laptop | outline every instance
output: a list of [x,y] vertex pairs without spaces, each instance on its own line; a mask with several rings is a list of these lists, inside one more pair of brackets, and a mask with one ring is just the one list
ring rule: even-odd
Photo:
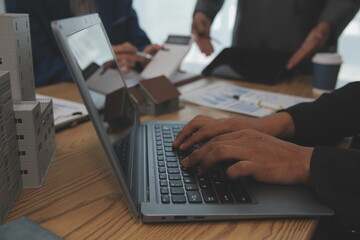
[[[333,215],[333,211],[319,202],[308,187],[302,186],[288,186],[263,184],[246,177],[231,182],[225,177],[224,170],[226,166],[220,165],[203,175],[199,176],[194,169],[182,168],[180,161],[190,152],[178,152],[172,149],[172,142],[185,123],[177,121],[151,121],[140,123],[137,108],[133,103],[121,74],[109,41],[101,21],[97,14],[91,14],[52,22],[52,27],[61,50],[82,97],[100,140],[105,151],[134,218],[147,222],[173,222],[219,220],[323,216]],[[123,90],[108,98],[103,96],[104,88],[109,84]],[[107,109],[112,109],[112,113],[107,115]],[[103,84],[93,84],[98,80]],[[100,85],[100,91],[96,88]]]
[[286,69],[286,64],[292,55],[291,53],[267,51],[255,49],[248,49],[233,47],[229,48],[226,48],[221,51],[208,66],[206,66],[202,72],[203,75],[210,76],[233,79],[257,83],[268,84],[275,84],[291,76],[292,72],[287,70]]

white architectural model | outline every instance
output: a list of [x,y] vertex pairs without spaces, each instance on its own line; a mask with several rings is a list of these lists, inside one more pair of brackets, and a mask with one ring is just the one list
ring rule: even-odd
[[29,19],[27,14],[0,14],[0,70],[10,71],[10,75],[13,100],[26,101],[35,101],[35,92],[33,68],[31,44]]
[[40,187],[56,151],[52,101],[36,101],[35,94],[33,68],[30,32],[30,27],[28,14],[0,14],[0,70],[10,71],[11,91],[14,102],[13,108],[15,112],[16,132],[16,136],[18,144],[20,159],[20,170],[22,177],[22,183],[24,188],[29,188]]
[[56,151],[53,111],[51,100],[43,100],[39,101],[20,101],[14,103],[15,119],[17,136],[21,167],[21,172],[24,188],[28,188],[41,187],[44,178]]
[[9,72],[0,71],[0,223],[4,220],[13,203],[16,199],[22,187],[21,182],[19,157],[18,152],[18,147],[16,139],[16,134],[14,118],[13,104],[11,96],[10,77]]

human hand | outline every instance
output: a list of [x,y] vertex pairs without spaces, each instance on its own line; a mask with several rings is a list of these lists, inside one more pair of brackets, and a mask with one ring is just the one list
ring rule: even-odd
[[305,184],[310,182],[310,162],[313,151],[313,148],[296,145],[256,131],[248,129],[225,134],[217,137],[208,142],[196,150],[182,161],[182,166],[187,167],[197,166],[199,174],[203,174],[211,167],[223,161],[236,160],[237,162],[227,168],[226,173],[229,178],[233,179],[245,176],[250,176],[256,180],[261,182],[279,184]]
[[121,71],[124,73],[129,73],[131,70],[135,65],[137,61],[141,61],[141,57],[137,56],[137,48],[131,44],[127,42],[122,44],[112,46],[114,52],[119,66],[121,67]]
[[328,23],[324,22],[320,22],[316,27],[312,29],[300,47],[293,55],[288,62],[286,68],[289,70],[293,69],[296,65],[297,65],[306,57],[322,47],[325,43],[327,39],[330,34],[330,26]]
[[216,119],[202,115],[198,115],[187,124],[186,124],[173,143],[173,146],[182,150],[186,150],[198,143],[202,142],[222,134],[228,133],[245,129],[252,129],[278,137],[290,137],[295,133],[294,124],[290,115],[286,111],[261,118],[243,118],[237,117]]
[[151,44],[147,46],[143,49],[143,52],[147,53],[151,55],[155,55],[159,50],[164,49],[164,46],[156,44]]
[[195,40],[195,41],[199,47],[201,52],[202,52],[207,56],[214,52],[214,49],[211,42],[210,33],[211,21],[206,15],[201,12],[196,12],[193,18],[192,27],[192,32],[194,36]]
[[[148,54],[152,55],[152,56],[156,54],[159,50],[164,49],[164,46],[156,44],[151,44],[147,46],[143,49],[143,52]],[[151,60],[152,59],[141,57],[142,58],[138,61],[144,66],[146,66]]]

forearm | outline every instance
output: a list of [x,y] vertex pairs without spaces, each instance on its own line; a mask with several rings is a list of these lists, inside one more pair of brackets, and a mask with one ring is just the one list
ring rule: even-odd
[[291,116],[291,115],[286,112],[280,112],[275,114],[274,114],[258,119],[259,122],[259,126],[262,126],[262,130],[259,130],[262,132],[278,138],[285,139],[291,138],[294,134],[295,132],[295,128],[293,120]]

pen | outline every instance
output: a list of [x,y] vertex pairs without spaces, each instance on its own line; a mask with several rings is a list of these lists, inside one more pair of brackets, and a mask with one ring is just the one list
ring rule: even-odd
[[137,54],[137,56],[143,57],[144,58],[150,60],[152,59],[152,55],[147,53],[138,51]]
[[[89,116],[85,116],[85,117],[75,120],[69,122],[65,124],[59,126],[55,126],[55,132],[59,132],[59,131],[74,127],[81,123],[85,122],[86,121],[90,120],[90,117]],[[72,114],[75,115],[79,115],[77,114]]]
[[264,108],[270,109],[270,110],[274,111],[278,111],[284,109],[282,106],[275,104],[271,103],[261,100],[259,100],[247,97],[235,95],[233,95],[232,98],[243,101],[255,104]]

